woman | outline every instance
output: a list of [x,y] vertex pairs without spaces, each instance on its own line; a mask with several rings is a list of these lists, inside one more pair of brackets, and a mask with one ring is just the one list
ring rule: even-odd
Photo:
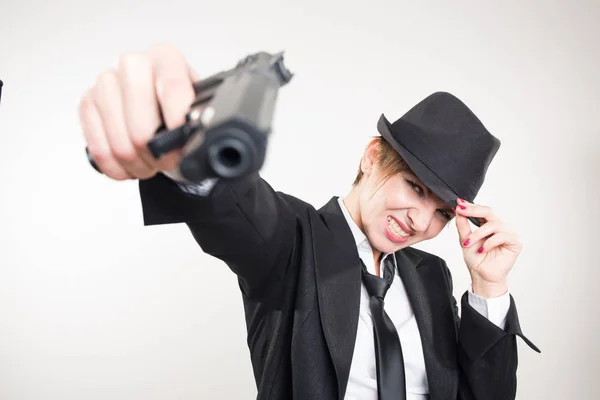
[[[148,153],[145,145],[160,122],[160,110],[169,129],[181,124],[194,96],[191,84],[196,79],[181,54],[169,46],[158,46],[144,53],[122,56],[118,70],[105,72],[81,101],[81,120],[90,152],[101,171],[114,179],[139,179],[145,225],[185,222],[203,251],[220,259],[237,275],[245,306],[248,340],[259,399],[511,399],[515,398],[517,358],[516,335],[522,336],[533,349],[538,349],[521,335],[515,304],[507,289],[507,276],[522,249],[519,240],[488,207],[472,204],[499,143],[462,101],[447,93],[436,93],[423,100],[391,125],[383,115],[377,127],[382,136],[372,140],[364,153],[354,185],[346,198],[334,197],[319,210],[297,198],[274,190],[257,174],[233,183],[219,182],[206,195],[197,195],[194,187],[175,180],[166,172],[176,168],[179,155],[175,152],[156,162]],[[472,287],[462,298],[462,315],[459,319],[449,269],[440,257],[412,248],[415,243],[435,237],[455,215],[465,262],[472,277]],[[472,232],[467,218],[471,218],[482,226]]]

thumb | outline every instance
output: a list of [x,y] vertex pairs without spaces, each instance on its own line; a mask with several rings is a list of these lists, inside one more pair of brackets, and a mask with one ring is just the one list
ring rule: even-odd
[[189,74],[191,79],[193,83],[199,82],[201,79],[200,75],[197,70],[190,65],[188,66],[189,70]]
[[457,214],[455,220],[456,218],[456,225],[460,242],[462,244],[472,232],[471,227],[467,218],[467,217],[460,215]]

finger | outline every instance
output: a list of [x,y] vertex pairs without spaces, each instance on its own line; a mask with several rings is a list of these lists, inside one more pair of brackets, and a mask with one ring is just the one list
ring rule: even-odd
[[471,247],[478,243],[480,240],[485,239],[493,234],[498,233],[503,231],[507,232],[506,228],[501,222],[497,221],[492,221],[486,223],[471,233],[462,243],[463,247]]
[[455,219],[456,221],[456,225],[460,242],[463,243],[469,236],[472,232],[471,227],[469,224],[469,222],[466,217],[457,214]]
[[474,217],[485,221],[489,221],[498,220],[498,217],[494,213],[490,207],[479,205],[473,204],[459,198],[456,209],[456,213],[468,217]]
[[164,121],[168,129],[172,129],[185,123],[185,117],[195,97],[191,76],[190,68],[182,54],[171,46],[163,45],[152,48],[149,54],[153,62],[156,94],[162,113]]
[[84,94],[79,105],[79,114],[80,122],[82,126],[88,149],[96,164],[103,173],[112,179],[119,180],[133,179],[133,176],[128,173],[117,161],[112,154],[100,116],[90,91]]
[[152,60],[146,54],[129,54],[120,59],[118,71],[118,77],[122,95],[125,122],[131,143],[138,154],[148,165],[162,171],[176,168],[178,159],[172,155],[156,160],[150,152],[147,145],[162,122],[160,116],[159,105],[155,94],[153,69]]
[[519,238],[515,235],[510,233],[505,232],[501,232],[491,236],[491,237],[484,241],[484,243],[479,247],[477,251],[482,254],[490,251],[496,248],[501,247],[507,250],[515,253],[519,253],[522,249],[522,244]]
[[138,155],[128,135],[124,116],[122,96],[117,75],[113,70],[100,75],[96,88],[94,98],[99,111],[111,150],[115,157],[122,167],[135,177],[141,179],[146,179],[157,173],[155,168],[146,164]]

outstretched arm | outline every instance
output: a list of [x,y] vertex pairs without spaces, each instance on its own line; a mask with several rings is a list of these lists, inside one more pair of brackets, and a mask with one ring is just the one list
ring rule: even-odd
[[180,188],[177,183],[160,174],[150,179],[140,181],[140,191],[145,225],[173,223],[186,223],[195,239],[204,252],[224,261],[238,277],[243,291],[249,296],[263,295],[275,283],[280,281],[287,271],[288,260],[291,254],[296,238],[296,223],[295,214],[283,195],[275,191],[258,173],[232,183],[218,182],[206,196],[187,193]]

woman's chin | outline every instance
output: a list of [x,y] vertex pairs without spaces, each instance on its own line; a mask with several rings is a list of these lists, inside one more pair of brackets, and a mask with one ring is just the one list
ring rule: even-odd
[[385,235],[381,235],[383,236],[378,237],[376,241],[373,246],[384,254],[393,253],[409,246],[412,242],[410,239],[400,243],[391,240]]

